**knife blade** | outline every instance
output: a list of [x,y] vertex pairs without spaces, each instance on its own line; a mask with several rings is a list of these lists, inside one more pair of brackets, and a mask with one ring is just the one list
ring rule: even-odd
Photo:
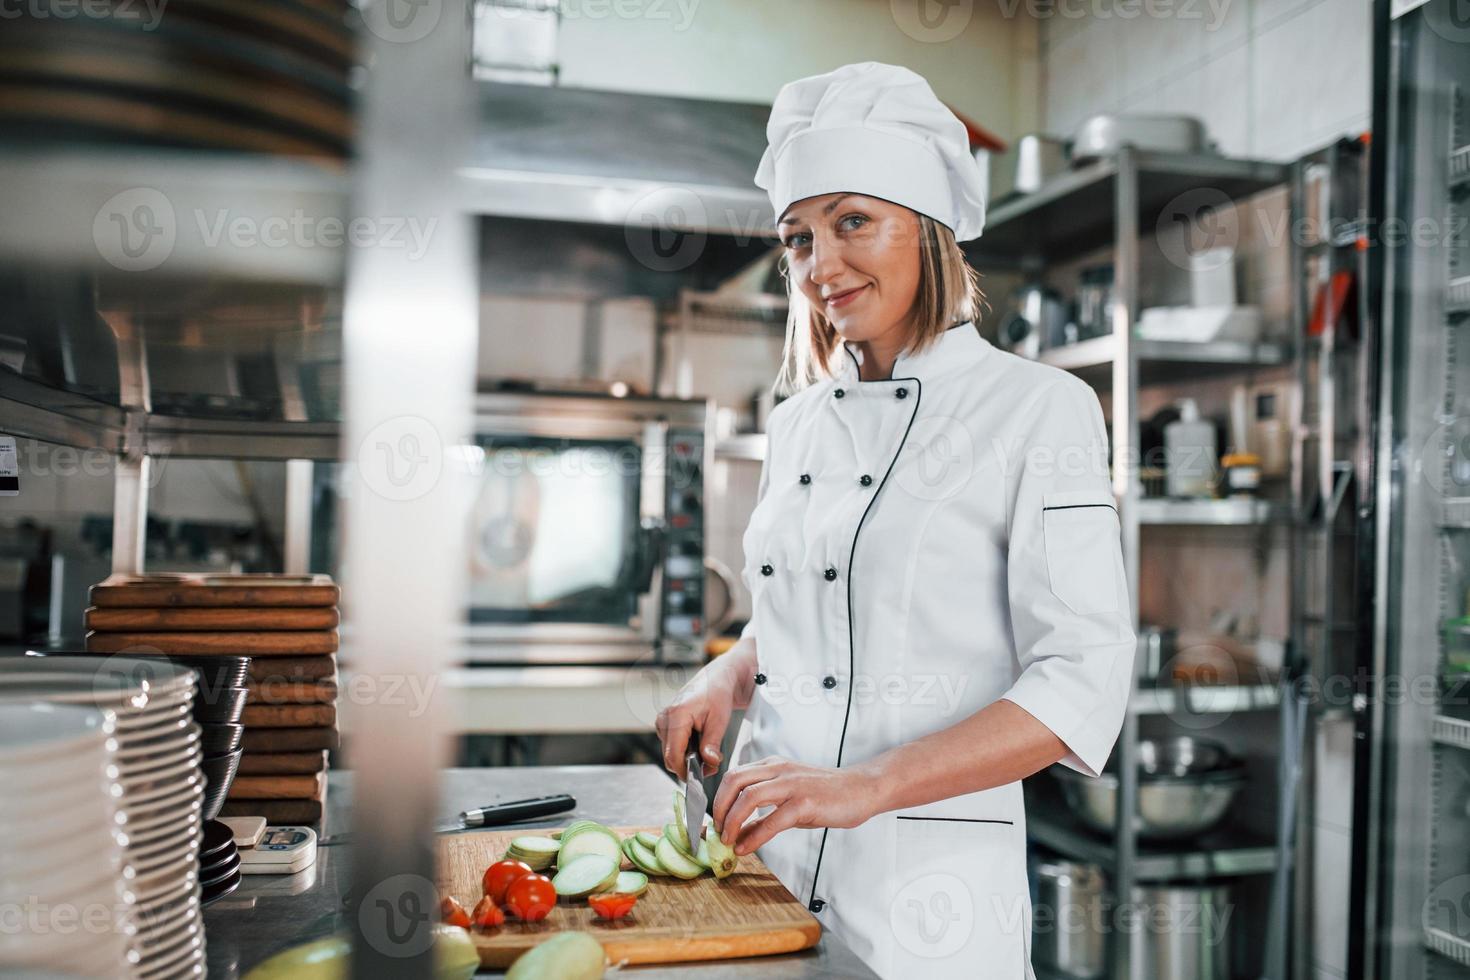
[[708,802],[703,783],[703,766],[698,754],[698,733],[691,733],[691,748],[686,757],[685,804],[685,817],[691,852],[697,853]]

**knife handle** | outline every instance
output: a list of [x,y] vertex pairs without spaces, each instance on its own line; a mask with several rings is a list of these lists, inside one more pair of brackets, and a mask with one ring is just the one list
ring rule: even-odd
[[498,803],[461,812],[460,818],[465,827],[492,826],[550,815],[572,809],[576,806],[576,800],[566,793],[551,796]]

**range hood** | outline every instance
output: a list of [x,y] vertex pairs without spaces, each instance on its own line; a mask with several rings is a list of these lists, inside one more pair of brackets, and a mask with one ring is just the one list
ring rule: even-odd
[[629,227],[654,227],[729,235],[746,242],[761,239],[774,246],[773,216],[766,194],[752,182],[766,143],[765,126],[771,108],[765,105],[484,81],[478,85],[478,122],[470,165],[462,170],[470,208],[480,215]]

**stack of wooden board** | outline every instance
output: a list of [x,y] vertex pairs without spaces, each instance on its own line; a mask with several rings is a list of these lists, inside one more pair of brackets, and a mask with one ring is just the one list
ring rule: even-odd
[[115,575],[91,589],[91,605],[86,614],[88,651],[102,653],[226,654],[251,657],[247,702],[243,714],[243,755],[222,814],[264,816],[271,824],[309,824],[319,822],[325,802],[327,751],[338,746],[337,706],[338,588],[326,575]]

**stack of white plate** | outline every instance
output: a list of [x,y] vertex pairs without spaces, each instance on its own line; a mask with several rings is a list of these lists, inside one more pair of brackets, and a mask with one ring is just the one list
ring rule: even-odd
[[123,838],[116,804],[121,795],[115,763],[114,715],[87,706],[17,703],[0,705],[0,895],[0,907],[10,911],[11,921],[0,925],[0,975],[24,967],[46,968],[78,977],[114,977],[127,958],[132,935],[132,914],[124,882]]
[[0,704],[24,701],[83,704],[107,710],[114,725],[117,813],[122,845],[124,902],[131,911],[131,938],[124,963],[115,965],[112,974],[143,980],[203,975],[205,959],[198,868],[204,778],[200,771],[200,729],[191,716],[197,676],[193,670],[164,661],[117,657],[70,657],[66,658],[0,658]]

